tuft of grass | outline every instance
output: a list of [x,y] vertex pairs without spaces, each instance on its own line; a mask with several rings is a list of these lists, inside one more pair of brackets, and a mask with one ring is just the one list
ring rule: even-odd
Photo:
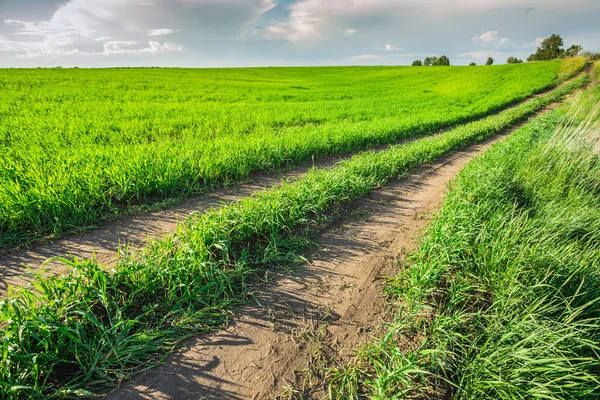
[[163,353],[171,351],[183,338],[221,326],[227,319],[231,308],[247,298],[252,281],[264,271],[277,266],[303,262],[302,254],[311,245],[310,234],[346,203],[366,194],[395,177],[400,177],[422,164],[438,159],[449,152],[498,133],[588,82],[585,75],[559,89],[485,119],[460,126],[441,135],[429,137],[404,145],[397,145],[380,152],[369,151],[357,155],[331,169],[313,171],[301,180],[259,193],[236,203],[193,216],[179,226],[176,233],[163,239],[152,241],[137,253],[123,254],[112,271],[105,270],[93,260],[63,260],[71,269],[66,275],[59,277],[39,275],[34,282],[34,290],[28,288],[14,289],[7,300],[0,303],[0,335],[3,339],[0,388],[4,397],[52,398],[83,395],[91,388],[95,390],[116,385],[135,372],[153,366]]
[[581,109],[562,118],[558,111],[537,118],[468,166],[458,178],[409,265],[389,283],[389,293],[398,303],[398,314],[383,337],[365,346],[350,365],[330,371],[330,394],[332,398],[394,398],[398,396],[467,399],[495,398],[590,399],[600,397],[600,209],[600,127],[597,121],[600,99],[597,90],[592,89],[577,104]]
[[575,75],[588,63],[588,58],[581,56],[577,57],[567,58],[562,61],[558,75],[560,79],[564,80]]

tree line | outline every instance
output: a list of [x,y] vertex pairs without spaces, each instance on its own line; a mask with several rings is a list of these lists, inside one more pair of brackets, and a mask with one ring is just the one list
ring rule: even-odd
[[[560,35],[553,34],[542,41],[536,51],[527,58],[527,62],[538,61],[543,61],[564,58],[575,57],[579,55],[585,56],[593,60],[600,60],[600,53],[584,52],[582,46],[578,45],[573,45],[564,50],[564,42]],[[450,66],[450,61],[447,56],[443,55],[440,57],[426,57],[423,61],[419,60],[413,61],[412,66]],[[523,60],[513,56],[507,59],[507,64],[514,64],[523,63]],[[485,65],[493,65],[494,60],[491,56],[486,61]],[[473,62],[469,66],[474,66],[477,64]]]
[[419,60],[415,60],[412,64],[412,66],[449,66],[450,64],[450,60],[447,56],[443,55],[439,57],[439,58],[435,56],[431,57],[426,57],[423,61]]
[[543,61],[561,58],[576,57],[582,52],[583,48],[579,45],[573,45],[567,49],[563,49],[564,42],[560,35],[556,34],[552,34],[549,38],[544,39],[536,50],[536,52],[528,57],[526,61]]

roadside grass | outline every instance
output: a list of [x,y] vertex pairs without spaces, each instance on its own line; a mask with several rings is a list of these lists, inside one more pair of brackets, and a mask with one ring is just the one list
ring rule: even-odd
[[368,397],[378,399],[404,398],[505,399],[600,399],[600,120],[600,92],[596,86],[577,99],[573,110],[549,113],[534,120],[473,162],[461,172],[418,249],[400,274],[390,279],[388,293],[397,307],[397,316],[380,337],[358,350],[356,358],[344,366],[329,370],[329,397],[339,399]]
[[568,58],[563,60],[561,64],[558,76],[562,80],[566,79],[572,76],[581,70],[581,65],[587,63],[587,59],[584,57],[574,57],[572,58]]
[[117,385],[134,373],[154,365],[161,355],[173,350],[184,338],[216,328],[226,321],[233,306],[247,300],[252,283],[265,270],[287,264],[303,262],[302,253],[312,245],[311,233],[344,205],[384,184],[390,179],[403,176],[420,165],[436,160],[454,150],[501,132],[587,83],[588,76],[584,75],[556,90],[493,116],[460,126],[441,135],[433,136],[378,152],[372,151],[361,153],[328,170],[314,170],[303,179],[262,192],[233,204],[190,217],[179,226],[175,234],[151,242],[141,250],[133,253],[124,252],[111,272],[91,260],[63,260],[71,270],[62,277],[38,275],[31,288],[12,289],[9,298],[0,303],[0,333],[2,337],[2,362],[0,366],[0,389],[4,398],[53,398],[92,395],[87,390],[99,390]]
[[254,172],[285,168],[317,158],[351,152],[412,137],[434,133],[440,129],[480,118],[557,84],[585,66],[586,59],[496,67],[492,70],[455,67],[441,69],[381,68],[317,68],[205,70],[54,70],[0,72],[0,150],[4,155],[0,160],[0,246],[17,244],[41,238],[87,229],[104,220],[166,202],[177,202],[184,196],[245,180]]

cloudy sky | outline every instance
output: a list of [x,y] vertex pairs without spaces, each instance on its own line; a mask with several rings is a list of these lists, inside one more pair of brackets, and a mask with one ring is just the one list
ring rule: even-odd
[[534,51],[541,38],[557,33],[562,34],[567,46],[576,43],[589,50],[600,51],[600,0],[280,0],[0,0],[0,67],[72,66],[91,67],[122,66],[170,66],[193,67],[295,65],[402,65],[427,56],[447,54],[455,65],[481,63],[490,55],[502,64],[509,55],[524,58]]

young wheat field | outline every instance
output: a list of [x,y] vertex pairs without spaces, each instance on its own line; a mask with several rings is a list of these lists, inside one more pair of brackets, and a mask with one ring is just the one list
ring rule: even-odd
[[492,69],[474,68],[415,69],[399,67],[223,69],[187,70],[169,69],[51,70],[0,70],[0,189],[0,245],[12,245],[38,238],[86,229],[119,214],[138,211],[150,205],[180,199],[184,196],[248,178],[254,172],[283,168],[325,156],[350,152],[411,137],[435,133],[441,129],[482,117],[555,85],[573,72],[574,67],[562,60],[516,66],[508,65]]
[[[189,196],[202,196],[221,186],[243,185],[257,173],[268,174],[334,156],[338,162],[230,202],[215,202],[213,208],[185,216],[175,230],[131,248],[120,248],[110,265],[69,253],[55,254],[63,269],[35,271],[30,282],[10,288],[0,303],[0,399],[110,397],[121,398],[179,398],[162,385],[184,375],[193,398],[260,398],[587,399],[600,398],[600,86],[600,63],[579,57],[551,61],[486,67],[345,67],[217,69],[98,69],[0,70],[0,247],[19,253],[27,243],[37,252],[58,237],[93,229],[111,218],[127,223],[126,216],[169,206]],[[384,286],[386,314],[366,328],[350,323],[326,346],[327,330],[344,318],[331,303],[317,305],[327,316],[303,331],[278,329],[272,308],[262,306],[261,289],[271,287],[280,300],[275,273],[293,277],[316,262],[311,256],[332,228],[344,231],[343,217],[365,225],[358,202],[372,200],[393,184],[423,191],[427,178],[416,179],[412,174],[444,172],[448,158],[486,141],[498,141],[484,155],[471,161],[451,185],[441,207],[412,248],[390,248],[387,239],[366,252],[383,254],[377,265],[396,260]],[[181,351],[185,340],[220,334],[249,311],[269,314],[264,329],[297,346],[294,355],[279,354],[278,341],[258,351],[284,357],[288,375],[275,376],[271,365],[228,365],[250,375],[233,378],[227,368],[212,371],[198,360],[209,359],[225,365],[211,350],[178,364],[169,355]],[[225,392],[226,382],[245,390],[264,383],[254,375],[271,368],[272,381],[260,395]],[[251,342],[221,341],[217,348],[228,348],[236,356],[256,350]],[[162,363],[173,369],[157,378],[144,375]],[[360,335],[362,345],[343,347],[350,333]],[[354,260],[331,255],[328,263],[336,266]],[[284,314],[288,320],[310,320],[301,312]],[[303,291],[334,292],[324,283]],[[387,235],[403,236],[402,226],[393,225]],[[214,372],[214,392],[202,380]],[[340,294],[353,286],[346,283],[335,286]],[[367,274],[378,270],[355,261]],[[158,387],[134,386],[145,379]],[[410,220],[424,219],[417,212]]]

